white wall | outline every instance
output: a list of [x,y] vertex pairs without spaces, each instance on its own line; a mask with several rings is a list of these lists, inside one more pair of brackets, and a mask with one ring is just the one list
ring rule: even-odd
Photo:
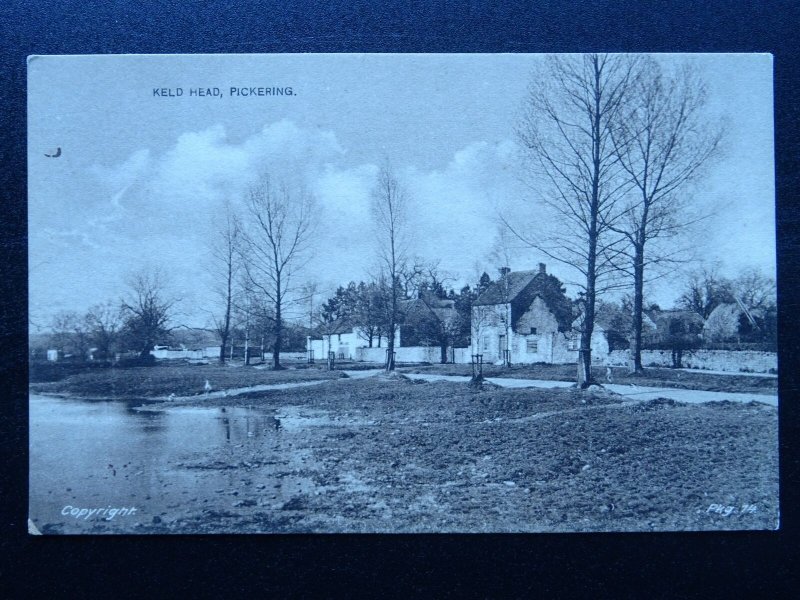
[[[355,328],[351,331],[338,334],[325,335],[322,339],[314,339],[307,337],[306,351],[313,350],[314,361],[327,360],[328,352],[334,351],[337,360],[362,360],[357,357],[359,349],[366,348],[368,343],[366,335],[362,335],[359,328]],[[380,336],[381,348],[377,348],[378,338],[373,338],[373,349],[380,350],[385,355],[385,348],[388,343],[388,336]],[[400,343],[399,327],[395,335],[395,348],[399,347]]]
[[[414,346],[412,347],[395,347],[395,362],[418,363],[424,362],[433,363],[441,363],[441,351],[439,346]],[[356,360],[367,362],[374,362],[383,364],[386,359],[386,348],[376,348],[361,348],[357,350]]]

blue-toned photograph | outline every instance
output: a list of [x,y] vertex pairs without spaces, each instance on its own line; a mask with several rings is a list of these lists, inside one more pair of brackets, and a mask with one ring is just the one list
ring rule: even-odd
[[779,525],[777,309],[772,55],[767,54],[247,54],[40,56],[28,57],[28,136],[30,451],[28,531],[32,534],[465,533],[778,530]]

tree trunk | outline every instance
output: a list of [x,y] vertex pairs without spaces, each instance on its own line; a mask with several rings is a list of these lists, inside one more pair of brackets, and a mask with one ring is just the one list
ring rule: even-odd
[[591,340],[594,327],[596,295],[598,226],[600,207],[600,190],[601,154],[600,143],[601,139],[600,124],[601,107],[600,88],[600,70],[595,57],[594,64],[594,96],[592,142],[592,171],[591,198],[588,219],[588,249],[586,275],[587,281],[583,324],[581,334],[581,346],[579,354],[577,382],[578,387],[582,389],[592,384],[591,367]]
[[588,387],[592,382],[591,367],[592,363],[591,354],[591,340],[594,328],[596,284],[596,225],[592,225],[590,236],[591,241],[588,259],[587,278],[587,285],[584,317],[581,332],[577,380],[578,387],[582,389]]
[[273,348],[273,370],[279,370],[282,368],[280,362],[280,353],[282,346],[282,314],[280,281],[279,279],[277,287],[278,293],[276,294],[275,311],[275,324],[274,328],[275,340]]
[[639,373],[643,372],[643,368],[641,359],[642,341],[643,315],[643,289],[644,267],[644,248],[638,244],[635,249],[634,270],[634,296],[632,332],[632,337],[630,351],[630,373]]
[[219,361],[221,364],[225,364],[226,360],[227,338],[227,336],[223,336],[221,339],[220,353],[219,357]]
[[[388,340],[387,345],[387,349],[386,370],[390,371],[394,370],[395,366],[394,355],[394,335],[390,334]],[[391,325],[392,331],[394,328],[394,319],[391,319]]]
[[579,388],[585,388],[589,386],[591,381],[591,351],[580,349],[578,355],[578,366],[577,383]]
[[673,368],[677,369],[682,368],[682,348],[673,348],[672,353],[672,358]]
[[[233,257],[230,251],[228,255],[227,274],[227,284],[226,307],[224,326],[221,337],[220,360],[221,365],[225,363],[225,352],[230,332],[230,326],[232,306],[233,267]],[[231,250],[231,246],[229,244],[229,251]]]
[[[396,325],[397,301],[397,279],[395,271],[394,262],[392,268],[392,302],[388,337],[386,367],[387,372],[393,371],[395,367],[394,354],[394,350],[395,338],[394,334]],[[394,255],[394,247],[392,251]]]
[[246,330],[245,341],[244,358],[246,366],[250,364],[250,346],[249,342],[250,338],[249,329],[249,324]]

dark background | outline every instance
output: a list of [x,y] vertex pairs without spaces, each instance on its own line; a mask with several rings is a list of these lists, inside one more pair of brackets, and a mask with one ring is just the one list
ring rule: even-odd
[[[191,588],[226,596],[244,593],[273,597],[359,595],[521,597],[544,595],[635,597],[718,596],[749,597],[798,588],[798,374],[798,222],[798,154],[800,2],[786,2],[546,1],[525,3],[514,0],[495,7],[480,1],[348,1],[312,2],[155,0],[5,1],[0,7],[0,110],[1,284],[0,304],[2,443],[0,587],[36,594],[121,596],[126,592],[175,594]],[[770,532],[555,535],[380,535],[108,537],[27,537],[27,301],[25,59],[28,54],[133,53],[354,52],[550,52],[599,51],[774,52],[781,406],[781,531]]]

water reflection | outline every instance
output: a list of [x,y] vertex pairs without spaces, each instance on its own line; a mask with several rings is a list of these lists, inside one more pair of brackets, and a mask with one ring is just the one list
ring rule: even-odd
[[129,403],[115,401],[95,402],[30,395],[30,486],[31,516],[45,523],[63,521],[60,512],[66,504],[129,503],[135,500],[145,503],[158,495],[167,504],[197,496],[202,503],[218,497],[217,490],[234,488],[239,485],[242,475],[232,468],[224,469],[208,464],[215,457],[227,457],[233,462],[238,462],[242,447],[261,461],[268,464],[281,449],[281,422],[271,414],[254,408],[231,407],[219,408],[171,407],[164,411],[136,411]]

